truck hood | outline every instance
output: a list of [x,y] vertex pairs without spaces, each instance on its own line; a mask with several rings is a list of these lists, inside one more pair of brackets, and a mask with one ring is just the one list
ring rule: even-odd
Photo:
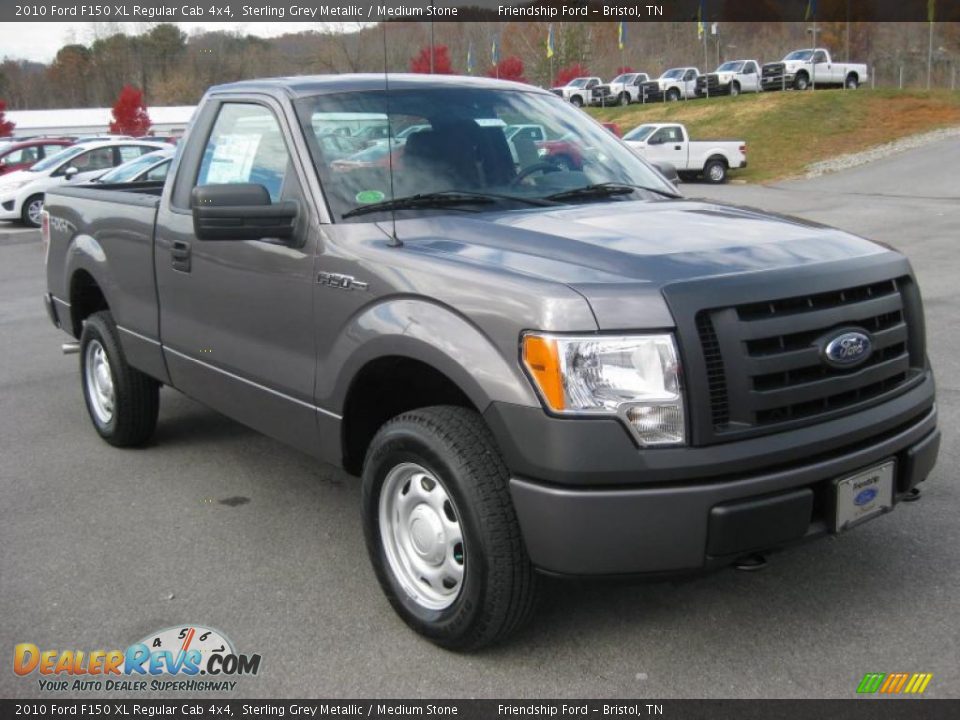
[[661,287],[674,282],[827,263],[890,252],[882,246],[848,233],[792,217],[773,215],[751,209],[692,200],[669,200],[645,202],[604,202],[544,210],[434,216],[397,221],[397,233],[407,250],[565,284],[582,294],[590,303],[602,329],[635,326],[637,307],[654,296],[661,300]]

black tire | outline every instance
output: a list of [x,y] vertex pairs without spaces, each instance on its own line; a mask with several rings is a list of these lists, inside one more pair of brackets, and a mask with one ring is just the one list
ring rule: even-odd
[[629,93],[625,92],[621,92],[619,96],[618,101],[620,106],[625,106],[629,105],[631,100]]
[[[40,193],[27,198],[23,204],[21,212],[21,220],[23,224],[29,227],[39,228],[42,224],[39,218],[39,214],[42,210],[44,202],[44,195]],[[31,215],[31,207],[35,204],[39,205],[36,214],[36,221]]]
[[680,90],[676,88],[672,88],[667,91],[666,95],[666,99],[672,102],[680,100],[681,96]]
[[808,89],[810,81],[808,76],[805,72],[801,72],[795,77],[793,85],[794,85],[794,89],[802,91]]
[[[442,647],[459,650],[473,650],[501,640],[516,630],[530,615],[535,602],[538,579],[529,561],[508,488],[509,474],[487,426],[475,411],[455,406],[435,406],[404,413],[385,424],[374,437],[365,458],[362,481],[362,511],[367,548],[379,583],[394,609],[411,628]],[[412,597],[392,568],[388,558],[380,522],[381,492],[390,471],[407,463],[415,463],[437,477],[453,504],[462,536],[463,578],[455,600],[443,609],[429,609]]]
[[[159,410],[159,382],[128,365],[118,338],[116,326],[109,311],[100,311],[89,316],[84,323],[80,341],[80,358],[81,382],[86,406],[96,431],[107,443],[119,447],[128,447],[141,445],[148,441],[155,429]],[[102,349],[108,363],[107,370],[112,378],[113,402],[109,420],[99,417],[96,408],[96,400],[91,396],[97,392],[91,385],[88,364],[93,361],[89,357],[94,342]]]
[[734,96],[738,96],[740,93],[740,87],[739,82],[733,81],[730,85],[729,95]]
[[570,103],[579,108],[582,108],[584,104],[583,98],[579,95],[575,95],[571,97]]
[[859,81],[858,76],[854,73],[850,73],[845,80],[845,89],[855,90],[859,88]]
[[727,181],[727,164],[723,160],[713,159],[707,162],[704,167],[703,174],[704,179],[709,183],[714,184],[721,184]]

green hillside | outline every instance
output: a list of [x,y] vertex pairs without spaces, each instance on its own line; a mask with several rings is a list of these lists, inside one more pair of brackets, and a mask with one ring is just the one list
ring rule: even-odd
[[726,138],[747,140],[749,167],[733,176],[752,182],[762,182],[801,174],[807,165],[845,153],[859,151],[906,136],[939,128],[960,125],[960,91],[862,90],[857,91],[825,90],[802,92],[777,92],[623,107],[590,109],[591,114],[600,119],[617,122],[625,132],[643,123],[678,121],[686,125],[693,139]]

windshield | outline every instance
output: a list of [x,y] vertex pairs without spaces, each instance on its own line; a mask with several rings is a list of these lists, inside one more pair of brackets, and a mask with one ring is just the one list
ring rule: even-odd
[[610,82],[613,84],[626,84],[631,82],[635,79],[636,75],[634,74],[621,74],[615,78]]
[[[604,183],[650,187],[656,192],[676,193],[641,158],[626,150],[613,135],[581,111],[552,94],[533,91],[444,87],[390,91],[369,91],[321,95],[299,99],[295,104],[315,165],[335,219],[339,220],[358,207],[419,194],[452,192],[498,195],[492,209],[511,209],[563,191]],[[385,147],[371,148],[349,158],[327,157],[313,128],[323,126],[326,115],[346,113],[389,113],[391,127],[420,126],[402,145],[393,144],[392,160]],[[616,200],[651,199],[653,194],[634,193]],[[510,126],[525,126],[537,132],[512,132]],[[357,223],[376,219],[376,215],[357,217]],[[419,208],[403,212],[430,212],[433,208]],[[391,195],[390,164],[395,170]]]
[[568,83],[568,87],[573,87],[580,88],[585,86],[588,81],[588,78],[577,78],[572,80]]
[[732,61],[722,64],[717,70],[717,72],[739,72],[742,68],[745,62],[741,61]]
[[661,78],[666,79],[678,79],[682,77],[684,73],[684,69],[679,68],[677,69],[671,69],[663,73]]
[[813,50],[800,50],[792,52],[785,57],[784,60],[789,61],[804,61],[809,60],[812,56]]
[[122,165],[101,176],[98,181],[104,183],[119,183],[131,181],[135,178],[163,160],[171,156],[169,152],[164,150],[159,152],[149,153]]
[[641,125],[625,135],[623,139],[629,141],[643,141],[658,127],[654,125]]
[[46,170],[56,166],[63,162],[78,155],[88,149],[82,145],[74,145],[43,160],[35,164],[29,168],[29,172],[37,172]]

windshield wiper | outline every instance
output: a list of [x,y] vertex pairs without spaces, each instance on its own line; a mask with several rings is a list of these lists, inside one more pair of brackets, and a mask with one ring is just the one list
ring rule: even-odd
[[557,204],[548,199],[540,198],[529,198],[505,194],[452,190],[423,193],[356,207],[343,214],[343,219],[369,213],[388,210],[417,208],[444,207],[471,204],[491,204],[500,200],[514,201],[536,206],[545,206]]
[[605,197],[628,194],[638,190],[650,192],[671,198],[681,198],[681,195],[657,188],[618,182],[603,182],[566,190],[548,195],[543,199],[556,201],[570,199],[596,197]]

